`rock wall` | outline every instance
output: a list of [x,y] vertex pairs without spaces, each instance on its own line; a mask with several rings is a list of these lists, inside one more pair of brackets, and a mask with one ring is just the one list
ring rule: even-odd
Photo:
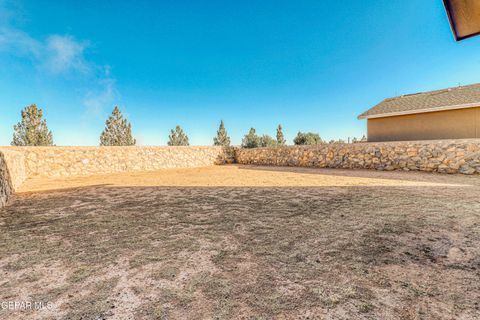
[[293,146],[249,149],[212,147],[0,147],[0,207],[4,206],[11,194],[29,177],[38,176],[48,177],[85,175],[137,171],[148,171],[166,168],[197,167],[229,163],[286,166],[299,166],[329,168],[346,168],[388,170],[408,170],[448,173],[480,174],[480,139],[469,139],[465,140],[450,140],[345,144],[327,144],[315,146]]
[[23,182],[26,178],[25,171],[25,161],[24,157],[22,153],[10,150],[2,150],[0,153],[0,208],[6,204],[13,193]]
[[23,155],[24,159],[24,172],[26,177],[40,176],[51,177],[86,175],[136,171],[148,171],[166,168],[198,167],[233,162],[233,153],[220,147],[141,147],[136,146],[132,147],[4,147],[0,149],[6,153],[14,151]]
[[38,176],[49,177],[72,176],[139,171],[149,171],[168,168],[200,167],[234,162],[234,149],[210,146],[206,147],[143,147],[135,146],[133,147],[0,147],[0,208],[4,206],[13,192],[28,178]]
[[298,166],[328,168],[351,168],[362,169],[420,171],[447,173],[480,174],[480,139],[467,139],[465,140],[443,140],[372,143],[342,144],[326,144],[314,146],[294,146],[248,149],[236,149],[236,163],[247,164],[283,166]]
[[0,208],[6,205],[7,201],[8,201],[13,190],[12,189],[9,177],[9,174],[6,162],[3,153],[0,153]]

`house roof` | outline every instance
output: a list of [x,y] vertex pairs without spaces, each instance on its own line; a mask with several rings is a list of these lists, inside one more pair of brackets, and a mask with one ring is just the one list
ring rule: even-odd
[[386,99],[357,117],[360,119],[364,119],[385,117],[430,112],[477,107],[480,106],[480,84],[474,84],[472,85],[462,86],[439,90],[405,95],[395,97]]

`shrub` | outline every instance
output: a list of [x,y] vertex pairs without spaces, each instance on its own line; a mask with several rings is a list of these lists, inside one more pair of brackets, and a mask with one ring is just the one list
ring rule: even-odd
[[296,137],[295,137],[293,141],[295,145],[315,145],[323,143],[323,142],[318,133],[306,132],[308,133],[298,132]]
[[251,128],[248,133],[248,134],[245,135],[242,141],[242,147],[245,148],[255,148],[259,147],[260,143],[260,138],[257,136],[255,128]]
[[259,146],[264,147],[272,147],[277,145],[277,141],[268,135],[263,135],[263,136],[259,138]]
[[333,139],[331,140],[327,143],[332,144],[344,144],[346,143],[345,140],[342,139],[334,140]]

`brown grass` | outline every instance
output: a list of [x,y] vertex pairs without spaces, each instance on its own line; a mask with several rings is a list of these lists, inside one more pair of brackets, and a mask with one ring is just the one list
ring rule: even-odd
[[0,310],[0,319],[56,318],[71,319],[229,319],[233,318],[246,319],[476,319],[480,317],[480,182],[478,177],[451,176],[411,173],[223,166],[210,168],[163,170],[158,172],[110,175],[69,179],[37,179],[29,181],[11,205],[0,211],[0,301],[50,301],[55,306],[50,310],[24,312]]

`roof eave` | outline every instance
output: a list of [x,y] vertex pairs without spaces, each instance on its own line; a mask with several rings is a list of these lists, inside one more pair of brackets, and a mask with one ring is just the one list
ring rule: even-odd
[[380,118],[396,116],[424,113],[443,111],[462,109],[480,107],[480,102],[476,102],[474,103],[464,104],[448,106],[436,107],[437,108],[420,109],[403,111],[387,113],[376,114],[368,115],[364,113],[356,117],[359,119],[365,119]]

